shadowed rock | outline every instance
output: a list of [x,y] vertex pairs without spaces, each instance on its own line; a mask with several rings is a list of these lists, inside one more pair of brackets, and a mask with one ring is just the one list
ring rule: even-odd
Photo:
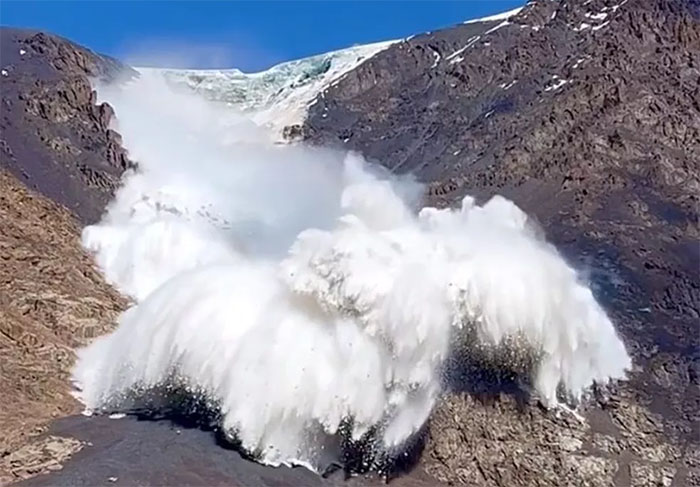
[[110,128],[114,113],[109,104],[97,104],[95,92],[91,88],[90,79],[111,81],[135,75],[134,71],[115,60],[92,52],[57,36],[27,30],[0,28],[0,90],[2,101],[0,120],[0,166],[8,170],[25,184],[68,208],[84,222],[96,222],[113,192],[123,171],[132,165],[121,145],[121,137]]

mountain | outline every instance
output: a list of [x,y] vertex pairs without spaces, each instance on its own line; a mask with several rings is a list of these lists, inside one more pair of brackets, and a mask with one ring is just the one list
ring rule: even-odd
[[[76,411],[65,380],[74,347],[107,328],[125,302],[102,282],[79,247],[80,224],[97,220],[124,170],[132,164],[110,124],[114,114],[107,104],[98,104],[88,79],[118,80],[149,71],[225,105],[251,113],[258,123],[272,126],[283,139],[358,151],[396,173],[411,173],[428,186],[428,202],[441,206],[456,204],[466,193],[484,199],[495,193],[506,195],[536,218],[549,239],[582,271],[623,335],[636,367],[630,381],[593,399],[599,407],[586,409],[587,424],[538,410],[533,399],[514,393],[512,377],[469,377],[469,383],[456,384],[434,414],[420,465],[437,481],[471,485],[613,485],[617,486],[692,485],[700,482],[700,348],[697,324],[700,317],[698,198],[700,182],[700,3],[693,0],[535,0],[512,12],[397,41],[351,48],[280,65],[261,73],[246,74],[236,70],[135,70],[53,35],[2,28],[0,50],[2,101],[0,156],[2,197],[0,243],[5,261],[0,312],[9,317],[1,322],[2,385],[18,406],[0,414],[2,470],[19,478],[56,466],[47,451],[73,452],[77,447],[69,441],[32,436],[50,417]],[[104,445],[87,457],[96,464],[121,465],[135,483],[153,466],[144,459]],[[155,451],[174,444],[183,458],[190,453],[172,432],[132,428],[132,441]],[[83,457],[67,469],[61,483],[105,482]],[[99,427],[103,445],[114,444],[118,422],[106,421]],[[230,472],[215,480],[231,483]],[[169,474],[176,475],[178,466],[168,464]],[[33,421],[17,421],[26,411]]]

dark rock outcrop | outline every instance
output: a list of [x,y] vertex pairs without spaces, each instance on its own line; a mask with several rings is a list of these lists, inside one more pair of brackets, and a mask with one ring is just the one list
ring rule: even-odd
[[[570,438],[553,437],[557,419],[528,410],[538,427],[520,425],[525,420],[507,400],[480,407],[469,397],[451,396],[435,414],[427,463],[439,479],[483,485],[612,485],[688,485],[700,478],[697,462],[700,410],[697,369],[700,358],[700,253],[698,220],[700,177],[700,2],[673,0],[535,0],[509,20],[467,24],[400,42],[360,65],[319,97],[300,131],[309,142],[355,150],[397,172],[411,172],[428,185],[430,203],[443,206],[456,203],[466,193],[485,199],[497,193],[510,197],[538,221],[552,241],[585,272],[622,333],[638,367],[630,381],[605,404],[603,418]],[[563,447],[573,441],[578,446],[570,451]]]
[[113,59],[99,55],[59,37],[39,32],[2,28],[0,33],[0,88],[2,109],[0,117],[0,167],[5,168],[27,185],[68,208],[84,222],[93,222],[98,219],[118,182],[122,172],[131,165],[118,134],[109,128],[114,113],[108,104],[97,104],[95,92],[91,88],[90,79],[110,81],[135,75],[134,71]]

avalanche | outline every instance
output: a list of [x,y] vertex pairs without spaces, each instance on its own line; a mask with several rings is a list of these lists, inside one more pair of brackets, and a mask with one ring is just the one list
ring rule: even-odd
[[377,450],[394,453],[424,425],[443,387],[443,366],[457,337],[472,336],[461,345],[500,350],[511,345],[524,348],[534,361],[530,372],[534,389],[548,407],[579,399],[591,385],[623,377],[631,362],[609,318],[573,269],[531,228],[527,216],[512,202],[498,196],[479,206],[468,196],[457,209],[418,208],[422,189],[412,180],[393,177],[365,163],[360,156],[295,146],[278,146],[244,115],[222,110],[198,97],[173,92],[155,71],[122,88],[99,88],[100,96],[114,105],[125,144],[140,166],[127,177],[100,223],[84,229],[83,240],[108,280],[137,301],[120,319],[117,329],[80,351],[74,374],[81,398],[89,409],[114,412],[144,405],[155,392],[178,386],[203,397],[221,410],[221,427],[265,464],[302,464],[316,470],[339,458],[344,439],[370,439]]

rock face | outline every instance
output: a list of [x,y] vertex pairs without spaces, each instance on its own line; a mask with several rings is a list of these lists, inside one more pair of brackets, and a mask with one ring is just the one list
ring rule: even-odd
[[75,450],[75,442],[67,439],[33,439],[51,419],[80,411],[79,405],[70,394],[69,373],[74,357],[73,350],[109,330],[126,303],[102,278],[80,246],[80,227],[75,219],[65,208],[28,189],[5,170],[0,170],[0,385],[4,402],[0,410],[0,482],[26,477],[50,467],[55,458],[64,458],[66,449]]
[[0,251],[0,385],[4,403],[0,411],[0,484],[54,469],[81,446],[77,440],[52,436],[37,437],[53,418],[77,412],[79,405],[70,394],[69,372],[74,356],[73,349],[110,330],[118,313],[127,303],[106,284],[80,246],[80,225],[75,217],[87,222],[97,219],[124,169],[130,165],[117,134],[109,129],[112,113],[110,106],[97,104],[88,77],[109,80],[126,71],[124,66],[57,37],[41,33],[2,28],[0,32]]
[[395,44],[367,61],[317,98],[301,131],[309,142],[356,150],[395,171],[412,173],[429,186],[429,200],[436,205],[452,205],[467,193],[484,199],[498,193],[514,200],[541,224],[549,238],[585,272],[624,336],[638,368],[629,384],[607,401],[602,418],[585,432],[561,439],[550,418],[532,410],[520,417],[505,395],[493,405],[476,404],[470,396],[451,396],[434,416],[427,463],[441,480],[483,485],[690,485],[699,475],[694,458],[698,448],[700,337],[700,303],[698,201],[700,186],[700,4],[694,1],[650,0],[622,1],[536,0],[508,20],[462,25]]
[[0,89],[2,95],[2,111],[0,117],[0,165],[27,185],[68,208],[84,222],[92,222],[97,220],[114,189],[122,172],[131,165],[117,133],[109,128],[114,113],[108,104],[96,104],[95,94],[90,85],[90,78],[109,81],[121,76],[131,76],[137,74],[115,60],[94,53],[57,36],[30,31],[2,28],[0,32]]

